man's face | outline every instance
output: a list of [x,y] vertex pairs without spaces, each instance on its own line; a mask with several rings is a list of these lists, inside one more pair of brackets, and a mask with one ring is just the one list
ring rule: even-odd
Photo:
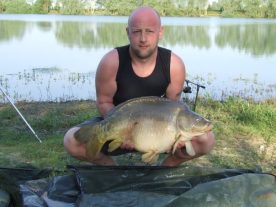
[[130,43],[130,46],[134,55],[135,55],[140,58],[145,59],[149,57],[156,51],[158,44],[160,37],[161,39],[162,33],[162,27],[160,26],[160,22],[155,18],[147,18],[144,16],[140,16],[133,19],[127,28],[127,32]]

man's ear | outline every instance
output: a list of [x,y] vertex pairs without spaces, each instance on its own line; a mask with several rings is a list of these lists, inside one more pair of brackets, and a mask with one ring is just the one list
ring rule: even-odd
[[128,38],[129,36],[129,29],[130,28],[126,27],[126,31]]
[[160,28],[159,35],[159,39],[160,41],[163,37],[164,31],[164,27],[162,26]]

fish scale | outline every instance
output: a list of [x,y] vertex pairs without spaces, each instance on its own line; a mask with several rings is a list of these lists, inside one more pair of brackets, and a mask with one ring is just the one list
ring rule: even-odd
[[88,156],[92,159],[96,158],[104,144],[109,141],[109,151],[112,151],[120,147],[126,139],[130,140],[134,145],[134,149],[142,154],[142,161],[151,164],[156,162],[160,153],[174,153],[179,144],[185,144],[187,152],[190,156],[196,156],[191,141],[194,136],[198,136],[206,133],[212,129],[212,123],[208,120],[196,113],[190,110],[188,106],[183,101],[175,101],[165,98],[150,96],[147,97],[143,97],[131,99],[115,107],[109,112],[104,120],[84,126],[78,130],[75,134],[76,139],[81,142],[87,139],[86,149]]

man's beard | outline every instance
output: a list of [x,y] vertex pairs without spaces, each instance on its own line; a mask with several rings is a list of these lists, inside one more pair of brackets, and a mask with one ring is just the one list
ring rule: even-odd
[[150,57],[154,54],[156,47],[152,48],[147,49],[149,50],[144,51],[138,50],[140,49],[132,48],[133,53],[139,58],[142,59],[146,59]]

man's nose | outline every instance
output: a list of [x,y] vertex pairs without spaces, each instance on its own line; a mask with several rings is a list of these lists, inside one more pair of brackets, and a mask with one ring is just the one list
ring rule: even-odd
[[140,41],[145,42],[147,38],[146,35],[146,33],[147,32],[143,31],[141,32]]

